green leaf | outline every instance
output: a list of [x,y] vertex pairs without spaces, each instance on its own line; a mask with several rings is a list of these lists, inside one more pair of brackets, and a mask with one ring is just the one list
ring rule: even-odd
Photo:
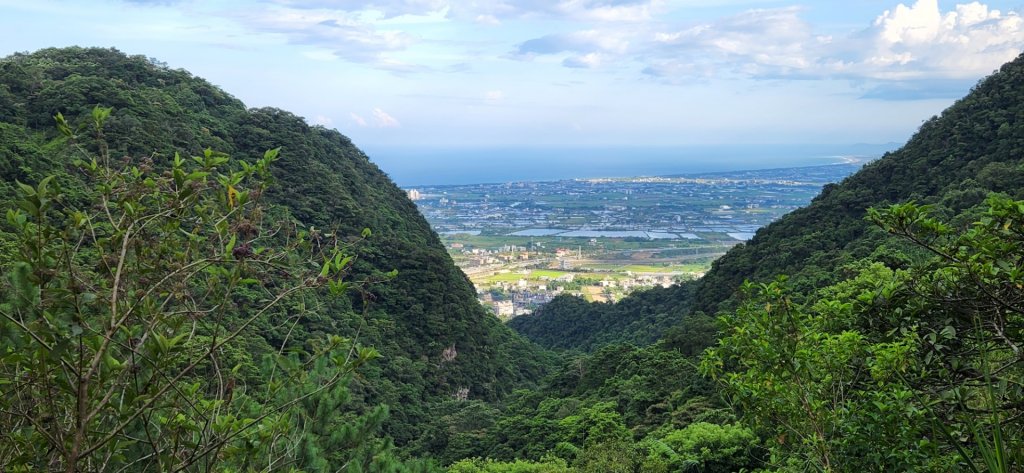
[[29,185],[23,183],[17,180],[15,182],[16,184],[26,196],[36,196],[36,189]]
[[232,251],[236,243],[236,239],[237,237],[236,235],[232,235],[230,239],[225,248],[224,254],[229,255],[233,252]]
[[73,137],[73,133],[70,127],[62,113],[58,112],[54,117],[57,127],[61,134],[68,138]]

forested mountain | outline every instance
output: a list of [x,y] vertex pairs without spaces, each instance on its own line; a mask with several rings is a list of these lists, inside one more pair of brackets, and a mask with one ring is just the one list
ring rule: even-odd
[[[391,408],[383,432],[408,451],[429,454],[422,432],[440,421],[430,413],[430,404],[450,402],[454,398],[495,401],[516,387],[536,381],[545,371],[546,356],[482,309],[467,278],[455,267],[438,238],[402,191],[344,136],[276,108],[247,109],[241,102],[211,84],[184,71],[169,69],[152,60],[107,49],[67,48],[16,55],[0,60],[0,201],[9,209],[18,198],[19,182],[35,187],[48,175],[63,189],[63,205],[84,204],[95,198],[73,160],[82,157],[72,149],[110,158],[128,174],[139,171],[169,172],[175,154],[203,157],[205,148],[231,157],[219,166],[233,166],[279,148],[271,170],[272,180],[264,196],[272,222],[291,222],[302,231],[298,234],[321,242],[362,240],[352,248],[351,281],[378,281],[340,300],[320,295],[300,302],[289,311],[310,311],[310,316],[291,326],[275,324],[272,320],[256,320],[251,346],[309,348],[309,341],[321,335],[340,335],[381,352],[384,361],[363,365],[348,388],[352,397],[347,407],[362,412],[383,404]],[[3,229],[4,271],[9,272],[18,232],[9,225]],[[59,114],[71,129],[59,130],[53,118]],[[205,166],[220,155],[207,153]],[[364,227],[371,232],[361,240]]]
[[[751,241],[729,251],[702,280],[663,291],[637,293],[613,306],[563,299],[530,317],[520,317],[512,326],[548,347],[592,352],[570,361],[546,382],[542,396],[521,393],[507,414],[518,422],[502,421],[483,454],[494,459],[460,462],[458,471],[526,471],[509,460],[525,456],[560,471],[728,471],[1019,471],[1023,466],[1021,345],[1024,334],[1024,185],[1024,55],[980,83],[939,116],[927,121],[905,146],[868,165],[839,184],[827,186],[811,204],[758,231]],[[662,332],[662,340],[643,348],[608,343],[651,341],[652,327]],[[717,335],[706,314],[718,314]],[[715,379],[717,389],[701,384]]]
[[[672,303],[667,303],[664,291],[634,294],[615,306],[561,302],[529,316],[516,318],[510,326],[547,347],[591,349],[611,340],[646,344],[656,339],[659,332],[693,311],[709,314],[736,307],[736,294],[744,280],[769,281],[779,275],[787,275],[798,293],[829,285],[844,277],[843,266],[870,256],[883,261],[893,256],[892,246],[906,246],[865,220],[867,208],[911,200],[924,204],[938,204],[947,215],[954,215],[983,201],[988,192],[1003,192],[1015,198],[1024,197],[1024,176],[1019,169],[1024,160],[1024,105],[1021,94],[1024,83],[1024,59],[1018,58],[975,86],[970,93],[936,117],[924,122],[917,133],[901,148],[874,161],[840,183],[828,185],[807,207],[798,209],[758,231],[752,240],[737,246],[713,263],[711,270],[698,281],[673,289]],[[675,321],[665,324],[665,314],[671,314]]]

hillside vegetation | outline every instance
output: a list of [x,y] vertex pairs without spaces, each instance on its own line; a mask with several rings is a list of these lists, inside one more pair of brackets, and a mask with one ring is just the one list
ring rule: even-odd
[[[534,439],[581,471],[595,471],[595,464],[618,471],[735,471],[742,468],[793,471],[1014,471],[1022,467],[1021,366],[1024,251],[1024,56],[1006,65],[937,117],[927,121],[905,146],[871,163],[841,183],[827,186],[812,203],[759,230],[752,240],[727,252],[701,280],[666,290],[637,293],[612,306],[564,299],[510,325],[544,346],[583,353],[547,381],[543,397],[524,393],[509,413],[531,429],[513,437],[522,427],[499,433],[487,454],[505,460],[524,455],[542,462],[543,455],[528,449],[513,450],[522,436]],[[575,406],[604,406],[607,423],[629,431],[623,438],[605,439],[602,449],[615,451],[613,462],[566,430]],[[649,368],[669,358],[679,360],[670,368]],[[707,313],[719,315],[717,330],[709,328]],[[499,467],[477,463],[475,471],[504,471]],[[716,385],[701,388],[709,377]]]
[[[664,291],[636,294],[616,305],[563,303],[515,320],[511,326],[531,339],[551,348],[589,350],[609,341],[649,343],[673,323],[664,323],[666,313],[676,320],[696,311],[711,314],[735,308],[741,285],[746,280],[766,282],[785,274],[798,294],[831,284],[851,275],[844,267],[868,257],[894,265],[904,264],[898,249],[914,252],[903,241],[891,237],[865,219],[869,208],[912,200],[922,204],[938,205],[941,213],[952,217],[980,204],[989,192],[1001,192],[1018,199],[1024,198],[1024,176],[1019,169],[1024,160],[1024,104],[1020,100],[1024,82],[1024,62],[1020,59],[1004,65],[998,73],[978,83],[967,96],[924,124],[903,147],[867,164],[863,169],[839,183],[828,185],[811,203],[760,229],[750,241],[737,246],[713,263],[712,269],[700,280],[671,289],[673,296],[666,296]],[[546,338],[556,333],[557,339]]]
[[[108,170],[130,173],[140,169],[156,178],[171,170],[176,152],[188,162],[211,148],[218,167],[202,183],[263,155],[266,150],[278,150],[259,203],[266,233],[288,226],[321,244],[336,241],[350,247],[353,258],[346,267],[346,278],[362,288],[337,297],[315,292],[281,306],[276,316],[295,323],[287,324],[273,317],[257,319],[231,349],[252,350],[248,358],[257,366],[262,356],[275,350],[312,350],[315,339],[331,335],[343,336],[363,346],[372,346],[381,356],[377,362],[363,364],[348,384],[346,409],[367,414],[384,405],[391,409],[380,431],[407,452],[428,455],[439,448],[425,432],[431,429],[455,430],[431,410],[454,403],[454,397],[491,402],[542,377],[548,357],[485,312],[476,301],[472,285],[452,263],[436,235],[399,188],[339,132],[311,125],[287,112],[272,108],[250,109],[220,89],[182,70],[171,70],[148,58],[127,56],[115,50],[72,48],[13,55],[0,61],[0,202],[10,209],[24,196],[18,182],[35,188],[49,175],[52,188],[60,189],[58,209],[96,209],[105,180],[88,174],[74,161],[97,155]],[[0,234],[3,270],[9,272],[25,230],[8,222]],[[238,382],[259,384],[266,374],[255,367]],[[64,116],[70,128],[62,134],[53,117]],[[278,277],[294,276],[281,267]],[[6,327],[0,334],[13,337]]]

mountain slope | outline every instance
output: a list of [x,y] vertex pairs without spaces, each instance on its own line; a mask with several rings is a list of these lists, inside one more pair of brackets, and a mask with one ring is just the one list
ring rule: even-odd
[[[568,361],[537,390],[515,396],[477,454],[506,462],[523,457],[546,462],[556,455],[584,471],[650,471],[809,471],[1020,471],[1022,385],[1021,348],[1024,329],[1024,55],[985,80],[938,117],[926,122],[907,144],[836,185],[827,186],[811,204],[760,230],[752,241],[733,249],[700,281],[663,291],[636,293],[613,306],[564,300],[513,326],[545,346],[593,351]],[[662,312],[678,314],[676,322],[656,343],[639,348],[606,343],[641,340],[663,321]],[[737,295],[744,279],[766,284],[750,284]],[[704,313],[720,313],[716,324]]]
[[[951,215],[980,203],[989,191],[1004,192],[1019,199],[1024,193],[1024,74],[1024,56],[1006,64],[995,74],[977,84],[968,95],[922,125],[916,134],[901,148],[882,157],[840,183],[828,186],[808,205],[759,230],[751,241],[737,246],[714,262],[712,269],[689,290],[677,289],[674,303],[666,305],[661,293],[638,293],[618,303],[633,308],[627,311],[592,304],[588,310],[574,305],[571,311],[558,311],[558,306],[515,322],[512,326],[540,344],[551,347],[591,349],[604,342],[651,340],[650,327],[664,326],[655,314],[698,312],[711,314],[734,307],[736,292],[744,280],[767,281],[781,274],[788,275],[797,293],[835,283],[846,264],[871,256],[885,261],[890,247],[903,245],[863,220],[867,208],[913,199],[925,204],[938,204]],[[551,328],[570,326],[580,337],[551,342],[543,337]],[[608,313],[615,313],[615,328],[626,327],[623,333],[606,332]],[[639,332],[628,327],[641,327]]]
[[871,163],[839,184],[827,186],[811,204],[760,230],[750,242],[734,249],[715,262],[714,267],[700,282],[695,301],[695,308],[709,313],[729,306],[728,302],[744,279],[765,280],[780,274],[790,274],[802,288],[819,287],[834,281],[834,273],[841,265],[871,255],[885,237],[864,219],[866,208],[909,200],[940,205],[955,213],[980,203],[988,191],[1004,192],[1018,199],[1024,193],[1024,98],[1024,56],[1020,56],[975,86],[970,93],[937,116],[925,122],[903,147]]
[[[276,109],[247,109],[238,99],[182,70],[171,70],[141,56],[129,57],[115,50],[68,48],[18,54],[0,61],[0,202],[11,198],[15,180],[34,184],[47,174],[56,174],[66,187],[76,187],[76,179],[56,137],[53,116],[61,112],[71,123],[86,123],[94,105],[114,108],[102,133],[113,156],[149,157],[159,166],[176,153],[197,154],[207,147],[239,157],[260,156],[265,150],[281,147],[280,158],[273,172],[276,181],[268,193],[269,200],[288,209],[305,227],[357,237],[365,226],[374,233],[358,250],[357,278],[377,278],[396,268],[399,276],[390,282],[374,285],[366,318],[358,313],[362,300],[353,300],[351,306],[322,302],[333,313],[331,319],[309,322],[292,337],[323,332],[355,337],[383,352],[384,360],[371,366],[355,386],[356,405],[389,404],[393,413],[386,429],[400,446],[414,441],[429,417],[426,403],[449,399],[454,393],[465,392],[470,399],[496,400],[523,383],[538,379],[544,372],[547,356],[486,313],[478,304],[471,284],[452,262],[434,232],[399,188],[344,136],[333,130],[309,125],[295,115]],[[268,327],[264,337],[281,337]]]

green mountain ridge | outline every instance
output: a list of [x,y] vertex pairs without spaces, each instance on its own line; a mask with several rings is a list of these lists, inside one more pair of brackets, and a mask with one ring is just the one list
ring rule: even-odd
[[785,273],[799,294],[834,283],[844,275],[843,266],[873,255],[883,259],[891,245],[902,245],[864,219],[867,208],[910,200],[925,204],[941,204],[951,215],[981,203],[988,192],[1003,192],[1015,198],[1024,197],[1024,176],[1019,168],[1024,161],[1024,111],[1019,92],[1024,86],[1024,57],[1019,57],[976,85],[969,94],[926,122],[903,147],[869,163],[841,183],[829,185],[809,204],[758,230],[752,240],[737,246],[713,263],[712,268],[700,280],[669,289],[674,295],[666,296],[666,290],[635,294],[614,305],[561,302],[513,320],[509,325],[529,338],[548,348],[591,350],[607,342],[651,343],[689,313],[713,314],[736,307],[736,294],[744,280],[765,282]]
[[[170,70],[142,56],[129,57],[113,49],[67,48],[12,55],[0,61],[0,201],[11,201],[16,191],[15,181],[36,185],[45,175],[55,174],[66,189],[81,186],[59,142],[53,115],[62,114],[71,124],[88,123],[94,106],[114,108],[102,131],[112,155],[165,163],[177,152],[194,156],[207,147],[236,157],[261,156],[266,149],[281,148],[267,197],[313,231],[358,236],[365,226],[374,233],[358,251],[356,278],[380,278],[393,269],[399,272],[393,281],[371,286],[370,307],[365,319],[356,312],[361,300],[352,300],[352,307],[333,307],[334,318],[310,322],[291,337],[299,339],[323,332],[358,338],[360,343],[377,348],[386,361],[368,365],[352,386],[355,407],[389,404],[392,413],[384,429],[399,445],[415,449],[431,414],[426,404],[446,402],[460,392],[469,399],[496,401],[516,387],[532,383],[544,375],[547,356],[486,313],[476,301],[472,285],[451,260],[436,235],[401,190],[341,133],[309,124],[295,115],[273,108],[247,109],[241,102],[216,87],[181,70]],[[284,335],[268,330],[263,337],[280,341]]]

